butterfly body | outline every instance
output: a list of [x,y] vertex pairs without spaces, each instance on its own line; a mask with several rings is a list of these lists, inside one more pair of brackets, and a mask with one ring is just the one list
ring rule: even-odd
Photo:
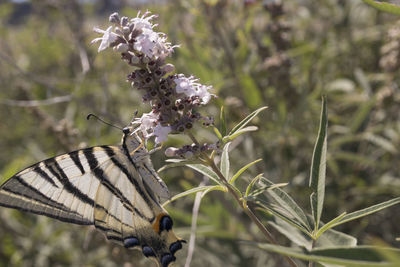
[[184,241],[176,237],[172,230],[173,221],[159,203],[164,199],[169,199],[168,188],[155,171],[147,151],[141,144],[141,139],[128,128],[125,128],[121,146],[98,146],[75,151],[42,161],[31,166],[16,174],[0,186],[0,205],[46,216],[67,222],[84,225],[93,225],[105,234],[107,238],[128,248],[140,248],[146,257],[155,257],[162,266],[168,266],[175,258],[174,253],[181,248]]

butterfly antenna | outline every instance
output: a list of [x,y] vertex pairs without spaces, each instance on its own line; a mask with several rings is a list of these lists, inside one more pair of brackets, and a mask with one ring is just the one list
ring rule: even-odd
[[120,130],[123,131],[122,127],[119,127],[114,125],[110,123],[105,121],[96,115],[91,113],[87,115],[87,120],[90,120],[91,117],[93,117],[99,121],[107,125],[111,126]]

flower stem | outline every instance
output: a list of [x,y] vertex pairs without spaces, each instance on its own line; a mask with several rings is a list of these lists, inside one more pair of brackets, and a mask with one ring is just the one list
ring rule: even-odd
[[[257,226],[271,244],[278,245],[274,238],[267,228],[262,223],[259,219],[248,206],[246,201],[241,197],[241,193],[233,186],[228,182],[226,178],[221,172],[213,160],[209,157],[207,153],[203,152],[205,153],[200,154],[210,168],[215,172],[239,205],[247,215]],[[295,267],[298,265],[291,258],[287,256],[283,256],[290,266]],[[192,141],[197,145],[200,144],[191,132],[187,132]]]

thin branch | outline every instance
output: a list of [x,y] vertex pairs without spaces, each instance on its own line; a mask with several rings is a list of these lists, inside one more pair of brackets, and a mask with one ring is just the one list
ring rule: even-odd
[[[215,162],[205,152],[201,154],[203,158],[207,161],[208,166],[212,168],[212,169],[217,175],[227,188],[234,198],[239,205],[248,216],[257,226],[271,244],[278,245],[273,236],[248,206],[246,201],[243,200],[236,189],[230,184],[215,164]],[[291,258],[287,256],[283,256],[285,260],[289,263],[289,265],[293,267],[297,267],[297,265]],[[195,144],[199,144],[199,143],[192,133],[188,133],[189,136]]]

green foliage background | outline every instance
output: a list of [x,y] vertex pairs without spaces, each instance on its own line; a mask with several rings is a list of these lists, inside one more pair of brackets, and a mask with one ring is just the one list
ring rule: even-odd
[[[229,128],[256,108],[266,105],[270,108],[261,114],[255,122],[260,131],[239,137],[231,146],[235,148],[230,156],[232,169],[236,171],[251,160],[262,158],[262,162],[246,172],[249,178],[261,173],[276,183],[290,183],[285,189],[305,208],[310,192],[308,185],[309,170],[321,106],[320,95],[327,94],[329,114],[326,199],[322,220],[327,221],[344,211],[351,212],[400,195],[400,93],[399,89],[400,27],[399,17],[379,12],[359,0],[283,1],[283,11],[266,5],[275,1],[237,1],[219,0],[193,1],[173,0],[161,3],[134,4],[128,1],[54,1],[2,2],[0,8],[0,179],[3,181],[30,164],[61,153],[88,146],[119,143],[122,134],[111,128],[86,119],[87,113],[94,113],[117,125],[128,125],[135,110],[146,113],[148,108],[141,103],[140,93],[132,89],[125,79],[129,69],[112,50],[97,55],[97,47],[88,45],[97,35],[91,31],[94,26],[106,29],[109,14],[115,11],[127,16],[135,16],[138,10],[149,10],[159,15],[158,30],[167,33],[172,43],[181,45],[169,61],[175,65],[178,73],[197,76],[203,84],[213,85],[218,98],[202,112],[218,119],[220,106],[224,105]],[[149,266],[149,260],[143,258],[140,252],[127,250],[109,242],[93,228],[72,225],[0,207],[0,266]],[[200,209],[196,245],[192,266],[280,266],[282,258],[245,245],[237,240],[264,241],[255,227],[233,202],[230,196],[219,192],[212,192],[203,199]],[[359,244],[370,244],[379,241],[398,247],[395,238],[400,235],[400,207],[396,206],[337,228],[357,238]],[[190,169],[178,168],[161,173],[173,195],[200,184],[204,179]],[[185,239],[189,238],[192,213],[193,196],[174,202],[167,207],[174,220],[176,233]],[[204,140],[215,141],[210,129],[199,129],[197,137]],[[161,150],[152,157],[156,168],[163,166],[165,158]],[[164,147],[182,145],[190,140],[175,136]],[[187,245],[178,255],[177,266],[183,266],[187,252]],[[279,244],[290,244],[277,231]]]

